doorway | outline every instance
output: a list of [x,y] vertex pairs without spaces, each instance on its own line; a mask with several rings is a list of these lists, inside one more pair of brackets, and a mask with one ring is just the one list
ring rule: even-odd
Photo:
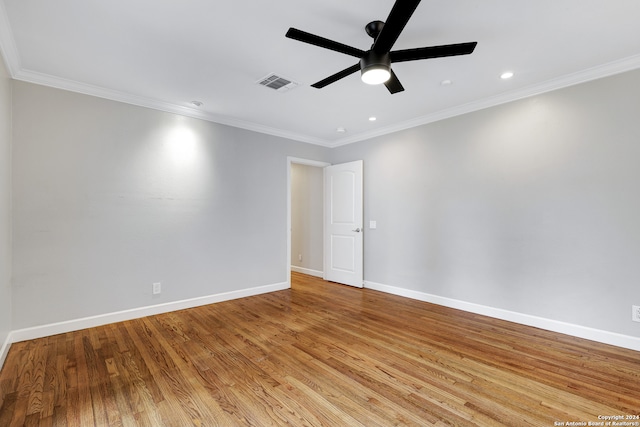
[[325,162],[289,157],[287,167],[288,176],[287,183],[287,283],[291,286],[291,270],[319,277],[323,276],[323,169],[331,164]]
[[363,288],[363,187],[362,160],[334,165],[324,162],[288,157],[287,162],[287,257],[286,270],[287,284],[291,286],[291,270],[323,278],[330,281]]

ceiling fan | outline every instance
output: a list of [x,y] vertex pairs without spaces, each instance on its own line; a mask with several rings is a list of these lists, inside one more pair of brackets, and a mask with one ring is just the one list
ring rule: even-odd
[[358,63],[315,83],[310,86],[320,89],[360,70],[362,80],[369,84],[379,84],[384,83],[391,94],[403,91],[404,88],[391,68],[391,63],[472,54],[478,42],[473,42],[417,48],[391,51],[394,44],[419,4],[421,0],[396,0],[386,22],[378,21],[373,21],[366,25],[365,30],[374,41],[370,49],[366,51],[293,28],[287,30],[286,37],[349,55],[361,59]]

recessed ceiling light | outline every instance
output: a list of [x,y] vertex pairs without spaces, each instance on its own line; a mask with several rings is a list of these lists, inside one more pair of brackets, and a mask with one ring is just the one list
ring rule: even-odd
[[441,87],[442,86],[447,86],[452,84],[452,81],[447,79],[440,82]]
[[367,120],[374,122],[372,121],[376,121],[377,119],[376,117],[372,116]]
[[501,74],[500,78],[504,80],[512,78],[514,75],[514,73],[510,71],[508,71]]
[[190,104],[196,107],[201,107],[203,106],[203,102],[195,100],[193,101],[191,101]]
[[346,132],[346,128],[342,127],[338,127],[336,130],[336,132],[340,133],[344,133]]

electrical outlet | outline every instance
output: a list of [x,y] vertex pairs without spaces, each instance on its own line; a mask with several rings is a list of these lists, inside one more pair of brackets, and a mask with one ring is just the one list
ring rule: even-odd
[[632,307],[632,320],[636,322],[640,322],[640,306],[636,306],[634,304]]
[[161,293],[161,283],[159,282],[155,282],[157,283],[153,283],[152,288],[152,292],[155,296],[156,295]]
[[299,254],[298,256],[298,260],[301,261],[302,261],[302,254]]

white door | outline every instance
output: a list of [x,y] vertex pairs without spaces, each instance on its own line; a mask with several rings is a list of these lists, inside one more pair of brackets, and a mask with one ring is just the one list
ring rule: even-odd
[[363,180],[362,176],[363,164],[361,160],[347,163],[329,166],[324,169],[325,194],[324,209],[324,279],[357,287],[363,287]]

